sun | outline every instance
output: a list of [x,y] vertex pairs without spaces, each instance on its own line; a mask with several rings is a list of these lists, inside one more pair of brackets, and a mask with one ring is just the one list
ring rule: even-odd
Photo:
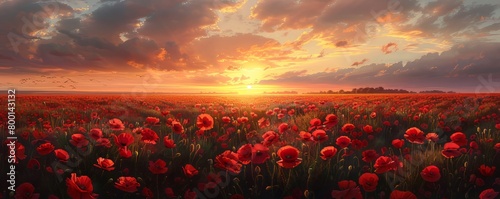
[[247,89],[252,89],[252,85],[247,85]]

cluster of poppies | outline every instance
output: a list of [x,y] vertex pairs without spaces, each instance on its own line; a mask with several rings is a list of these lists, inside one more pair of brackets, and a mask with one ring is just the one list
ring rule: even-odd
[[183,102],[174,106],[159,108],[163,103],[156,98],[140,103],[147,108],[140,110],[121,111],[105,110],[99,105],[70,110],[55,106],[31,111],[23,110],[18,134],[20,138],[16,145],[16,162],[21,173],[14,198],[153,198],[185,198],[230,196],[227,198],[329,198],[459,198],[465,195],[483,199],[499,197],[500,179],[496,167],[500,159],[500,124],[498,96],[473,101],[472,107],[456,101],[468,102],[470,97],[461,95],[416,97],[399,95],[394,99],[376,98],[372,96],[350,97],[328,101],[322,98],[288,102],[283,98],[272,103],[239,102],[239,107],[229,103],[217,103],[215,99],[197,99],[206,103],[195,103],[189,107]]

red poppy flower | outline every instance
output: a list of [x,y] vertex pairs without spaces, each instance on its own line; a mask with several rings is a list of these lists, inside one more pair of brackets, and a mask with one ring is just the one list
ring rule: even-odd
[[93,189],[93,187],[91,179],[87,176],[83,176],[77,177],[76,173],[71,173],[71,177],[66,179],[67,191],[68,195],[73,199],[95,199],[99,196],[96,194],[92,193]]
[[398,149],[402,148],[404,144],[404,140],[402,139],[394,139],[392,142],[392,146],[397,149]]
[[142,136],[141,141],[148,144],[156,144],[156,142],[159,138],[156,132],[149,128],[144,128],[141,133]]
[[168,170],[169,169],[165,166],[167,165],[166,162],[160,159],[159,159],[154,162],[153,161],[149,161],[149,168],[148,166],[149,171],[153,174],[163,174],[167,172]]
[[359,178],[359,183],[366,192],[372,192],[376,190],[378,184],[379,178],[376,174],[372,173],[363,173]]
[[451,142],[449,142],[444,145],[444,148],[441,153],[444,157],[449,158],[454,158],[462,155],[462,152],[459,151],[460,146],[455,143]]
[[328,140],[328,136],[326,132],[323,130],[315,130],[312,134],[312,139],[317,142],[323,142],[327,140]]
[[50,143],[45,143],[40,145],[36,148],[36,149],[39,154],[42,155],[46,155],[50,153],[54,150],[54,145],[53,145]]
[[328,114],[325,118],[326,121],[323,123],[327,129],[329,129],[338,124],[338,117],[334,114]]
[[38,199],[40,195],[41,194],[35,193],[34,194],[35,188],[31,183],[27,182],[19,185],[16,189],[14,197],[16,199]]
[[351,139],[349,137],[345,136],[341,136],[337,138],[336,141],[336,145],[340,146],[341,148],[345,148],[349,146],[351,142]]
[[125,147],[120,147],[119,150],[119,155],[124,158],[128,158],[132,157],[132,153],[131,150],[130,150]]
[[231,150],[226,150],[221,154],[215,157],[215,164],[214,166],[219,168],[224,169],[235,174],[239,174],[241,171],[241,169],[242,165],[238,163],[239,159],[238,160],[238,156],[236,153],[229,151]]
[[363,131],[367,133],[368,134],[374,133],[373,132],[373,127],[369,125],[365,125],[363,128]]
[[289,129],[289,127],[287,123],[281,123],[278,127],[278,132],[281,134],[285,132],[285,131]]
[[270,126],[270,122],[269,119],[262,117],[262,118],[258,120],[258,124],[260,128],[264,128]]
[[460,132],[455,132],[457,133],[453,133],[450,137],[450,138],[452,141],[454,143],[460,146],[464,146],[467,145],[468,140],[467,139],[466,135],[464,133]]
[[151,189],[150,189],[146,187],[144,187],[141,192],[141,195],[145,197],[145,199],[150,199],[154,198],[154,194]]
[[428,166],[422,170],[420,174],[423,179],[428,182],[438,182],[441,177],[440,171],[439,168],[433,165],[429,166]]
[[100,138],[96,140],[96,145],[94,146],[103,146],[109,148],[110,148],[112,144],[111,143],[109,139],[105,138]]
[[326,146],[328,147],[324,147],[320,152],[320,156],[323,160],[327,160],[332,158],[332,157],[336,155],[337,151],[337,149],[335,147],[331,146]]
[[312,141],[312,135],[308,132],[302,131],[299,133],[299,137],[301,137],[296,139],[300,140],[304,142],[311,141]]
[[489,167],[491,166],[487,166],[483,164],[479,167],[479,169],[480,173],[484,176],[486,177],[490,177],[491,176],[495,173],[496,168],[495,166]]
[[184,132],[184,128],[183,126],[180,122],[176,121],[172,121],[171,125],[172,127],[173,132],[179,134],[180,134]]
[[408,191],[404,191],[394,190],[390,195],[390,199],[417,199],[416,194],[415,196],[412,192]]
[[495,192],[494,189],[490,188],[491,189],[486,189],[481,192],[479,196],[479,199],[493,199],[497,198],[497,197],[499,194],[499,192]]
[[413,128],[409,128],[405,133],[404,136],[410,143],[419,144],[423,144],[425,139],[424,132],[419,129],[415,127],[411,127]]
[[268,131],[262,135],[262,138],[265,139],[261,142],[266,146],[270,146],[279,142],[279,136],[276,132],[272,131]]
[[277,155],[282,159],[278,161],[277,160],[278,165],[283,167],[286,168],[293,168],[300,164],[302,160],[303,159],[299,158],[299,150],[294,147],[290,146],[286,146],[282,147],[278,150]]
[[145,123],[148,125],[155,125],[159,124],[160,120],[159,118],[153,117],[147,117]]
[[439,140],[439,136],[435,133],[428,133],[426,136],[426,138],[428,141],[437,142]]
[[266,160],[270,158],[269,152],[269,148],[261,144],[255,144],[252,148],[252,155],[251,162],[254,164],[263,164]]
[[164,139],[164,146],[167,148],[175,148],[176,146],[176,144],[175,144],[173,139],[169,139],[169,136],[165,136]]
[[375,162],[374,166],[375,170],[375,173],[380,174],[393,170],[397,170],[398,166],[402,167],[402,163],[400,163],[396,156],[390,157],[384,156],[380,156]]
[[115,169],[116,168],[112,166],[114,166],[114,162],[110,159],[106,159],[106,158],[99,157],[97,160],[97,164],[94,164],[95,167],[108,171],[111,171]]
[[199,129],[203,131],[212,129],[214,125],[214,121],[212,117],[208,114],[201,114],[197,117],[197,121],[196,124]]
[[172,188],[168,187],[166,188],[165,189],[165,193],[168,199],[169,198],[174,198],[175,196],[175,194]]
[[90,135],[94,140],[98,140],[98,139],[102,138],[103,134],[101,129],[97,128],[94,128],[90,130]]
[[223,123],[228,124],[231,122],[231,118],[227,116],[223,116],[221,120],[222,120]]
[[80,148],[80,147],[84,147],[88,145],[89,143],[89,142],[83,134],[74,134],[71,136],[71,140],[69,142],[73,145]]
[[59,160],[60,161],[65,162],[69,160],[69,156],[68,152],[64,151],[66,150],[61,149],[57,149],[55,150],[54,151],[54,152],[56,156]]
[[36,159],[31,159],[28,161],[27,168],[30,169],[39,170],[41,165],[40,166],[40,162]]
[[356,183],[357,182],[355,182],[351,180],[344,180],[339,182],[338,181],[339,189],[341,190],[333,190],[331,193],[332,198],[337,199],[361,199],[363,198],[360,190]]
[[195,167],[190,164],[186,164],[183,168],[184,174],[189,178],[191,178],[197,175],[198,175],[198,171]]
[[115,144],[120,147],[124,147],[128,146],[134,142],[134,137],[129,133],[121,133],[117,136],[113,134],[112,133],[113,138],[114,136]]
[[115,183],[115,188],[127,192],[132,193],[136,192],[138,187],[140,187],[140,185],[137,181],[135,177],[123,177],[123,176],[118,178],[118,182]]
[[311,119],[309,123],[310,125],[311,126],[307,129],[310,131],[320,128],[321,128],[322,123],[321,120],[317,118],[312,118],[314,119]]
[[374,161],[379,157],[378,153],[374,150],[370,149],[371,150],[366,150],[362,152],[363,159],[362,157],[362,159],[363,161],[368,163]]
[[250,144],[245,144],[239,148],[237,152],[239,161],[243,164],[245,164],[245,165],[250,163],[252,158],[252,145]]
[[109,120],[108,124],[112,131],[113,130],[120,131],[120,130],[124,130],[125,128],[125,127],[121,120],[117,118],[116,118]]
[[348,133],[354,130],[355,128],[355,126],[353,124],[349,123],[346,124],[345,123],[341,129],[343,132]]

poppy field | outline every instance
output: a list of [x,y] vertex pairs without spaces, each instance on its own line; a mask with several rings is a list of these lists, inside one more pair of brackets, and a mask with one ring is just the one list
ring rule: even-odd
[[[58,198],[65,199],[124,198],[214,198],[234,199],[241,198],[357,198],[407,199],[426,198],[476,198],[487,199],[500,198],[500,174],[496,167],[500,165],[500,95],[458,94],[324,95],[263,95],[249,96],[227,95],[109,95],[18,95],[16,101],[15,192],[8,190],[9,184],[5,179],[0,183],[3,191],[0,198]],[[2,162],[0,169],[3,176],[11,170],[6,165],[9,153],[7,119],[7,108],[0,111],[2,141],[1,152]]]

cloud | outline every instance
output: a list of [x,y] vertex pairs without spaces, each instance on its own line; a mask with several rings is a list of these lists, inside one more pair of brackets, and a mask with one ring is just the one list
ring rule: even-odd
[[364,60],[354,62],[351,66],[358,66],[363,64],[367,61],[369,60],[365,58],[366,59],[362,59]]
[[422,88],[431,87],[447,89],[462,89],[458,91],[471,91],[482,85],[479,79],[490,75],[494,77],[500,77],[500,71],[498,71],[497,65],[500,61],[498,54],[500,51],[500,43],[492,42],[488,43],[476,41],[471,41],[464,43],[455,45],[450,49],[441,53],[429,53],[417,59],[404,64],[401,62],[390,64],[385,63],[365,65],[358,68],[347,68],[327,71],[299,76],[290,75],[276,76],[271,79],[260,80],[260,84],[279,85],[306,85],[310,87],[314,85],[329,85],[346,89],[355,87],[378,86],[393,87],[418,90]]
[[390,54],[391,53],[398,50],[398,45],[395,43],[391,42],[387,44],[382,46],[381,51],[386,54]]
[[344,40],[343,41],[339,41],[335,43],[335,46],[338,47],[346,47],[348,44],[348,42]]

